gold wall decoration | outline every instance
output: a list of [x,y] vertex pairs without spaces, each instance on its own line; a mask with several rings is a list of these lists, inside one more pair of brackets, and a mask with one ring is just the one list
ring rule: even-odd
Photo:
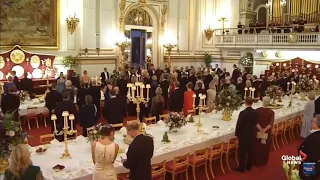
[[267,51],[266,50],[262,50],[260,54],[261,54],[262,58],[263,56],[264,58],[268,56]]
[[132,9],[127,15],[125,19],[125,24],[128,25],[148,26],[153,26],[152,18],[148,12],[141,8],[135,8],[137,9]]
[[70,17],[66,19],[67,26],[68,30],[72,35],[75,30],[80,21],[79,18],[74,17],[76,16],[72,17],[70,15]]
[[124,12],[124,11],[126,4],[126,0],[121,0],[120,5],[119,3],[120,14],[119,23],[120,27],[120,31],[124,31],[123,20],[124,16],[123,18]]
[[214,30],[212,29],[211,28],[209,24],[209,27],[204,30],[205,35],[208,41],[212,38]]
[[144,7],[148,4],[147,0],[139,0],[140,5]]
[[8,0],[4,1],[0,1],[0,28],[1,34],[0,43],[0,47],[4,47],[9,48],[17,44],[23,47],[31,48],[54,49],[59,49],[59,33],[60,23],[59,19],[60,15],[59,6],[59,0],[48,0],[44,1],[40,0],[26,0],[22,1],[12,0]]

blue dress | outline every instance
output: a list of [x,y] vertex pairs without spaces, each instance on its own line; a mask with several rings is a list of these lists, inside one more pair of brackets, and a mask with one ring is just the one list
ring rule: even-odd
[[57,82],[57,91],[62,94],[63,93],[65,88],[65,84],[66,80],[64,79],[58,79]]

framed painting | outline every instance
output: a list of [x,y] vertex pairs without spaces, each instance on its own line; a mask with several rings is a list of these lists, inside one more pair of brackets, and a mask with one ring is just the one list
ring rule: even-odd
[[60,21],[59,0],[0,0],[0,47],[5,48],[11,48],[15,45],[18,45],[24,48],[29,49],[59,49]]

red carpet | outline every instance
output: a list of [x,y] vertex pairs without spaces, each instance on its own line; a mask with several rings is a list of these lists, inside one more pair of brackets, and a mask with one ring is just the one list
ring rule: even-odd
[[[275,151],[270,152],[269,160],[268,164],[264,167],[254,167],[250,172],[246,171],[245,173],[231,172],[227,170],[227,165],[224,166],[226,174],[223,174],[221,170],[220,171],[220,166],[218,162],[215,163],[213,167],[215,168],[214,171],[215,178],[219,180],[273,180],[271,179],[278,180],[286,180],[286,176],[282,167],[282,163],[281,156],[284,155],[297,155],[297,148],[300,144],[301,140],[296,140],[286,145]],[[29,145],[34,146],[39,145],[39,136],[45,134],[50,134],[50,123],[48,123],[48,128],[44,127],[43,122],[39,121],[40,125],[40,129],[37,129],[35,124],[32,123],[30,132],[25,126],[24,130],[34,137],[29,138]],[[207,180],[204,170],[204,168],[200,167],[197,172],[197,180]],[[235,161],[231,159],[231,168],[236,168],[237,166]],[[193,178],[191,169],[189,169],[189,180],[192,180]],[[187,179],[182,175],[179,177],[178,175],[177,179],[183,180]],[[80,127],[78,124],[77,129],[79,135],[82,132]],[[171,180],[171,174],[167,173],[167,179]],[[209,169],[209,176],[211,180],[212,178]],[[126,119],[135,119],[134,117]]]

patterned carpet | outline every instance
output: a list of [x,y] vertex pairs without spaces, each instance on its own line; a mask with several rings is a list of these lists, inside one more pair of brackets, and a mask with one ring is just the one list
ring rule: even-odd
[[[300,140],[296,140],[286,145],[275,151],[270,152],[269,163],[264,167],[255,167],[249,172],[241,173],[230,171],[228,171],[226,165],[225,168],[226,174],[223,174],[218,163],[214,164],[214,172],[216,179],[221,180],[272,180],[270,179],[279,180],[286,180],[286,176],[282,167],[282,163],[281,156],[284,155],[297,155],[297,148],[301,142]],[[31,130],[29,131],[25,125],[24,130],[32,136],[29,140],[29,144],[32,146],[36,146],[40,144],[39,137],[41,135],[50,133],[50,123],[47,123],[49,127],[44,127],[43,122],[39,121],[40,128],[38,130],[35,124],[31,124]],[[197,180],[207,180],[205,172],[203,167],[199,167],[197,173],[196,171],[197,176]],[[235,160],[230,160],[231,164],[231,168],[236,168],[237,166]],[[191,169],[189,169],[189,180],[192,180],[193,178]],[[178,175],[177,180],[184,180],[187,179],[183,176],[179,177]],[[171,174],[167,173],[167,178],[165,179],[171,180]],[[79,134],[82,132],[80,127],[78,124],[77,129]],[[127,120],[131,120],[136,119],[133,117],[128,117]],[[212,178],[209,170],[209,176],[211,180]]]

